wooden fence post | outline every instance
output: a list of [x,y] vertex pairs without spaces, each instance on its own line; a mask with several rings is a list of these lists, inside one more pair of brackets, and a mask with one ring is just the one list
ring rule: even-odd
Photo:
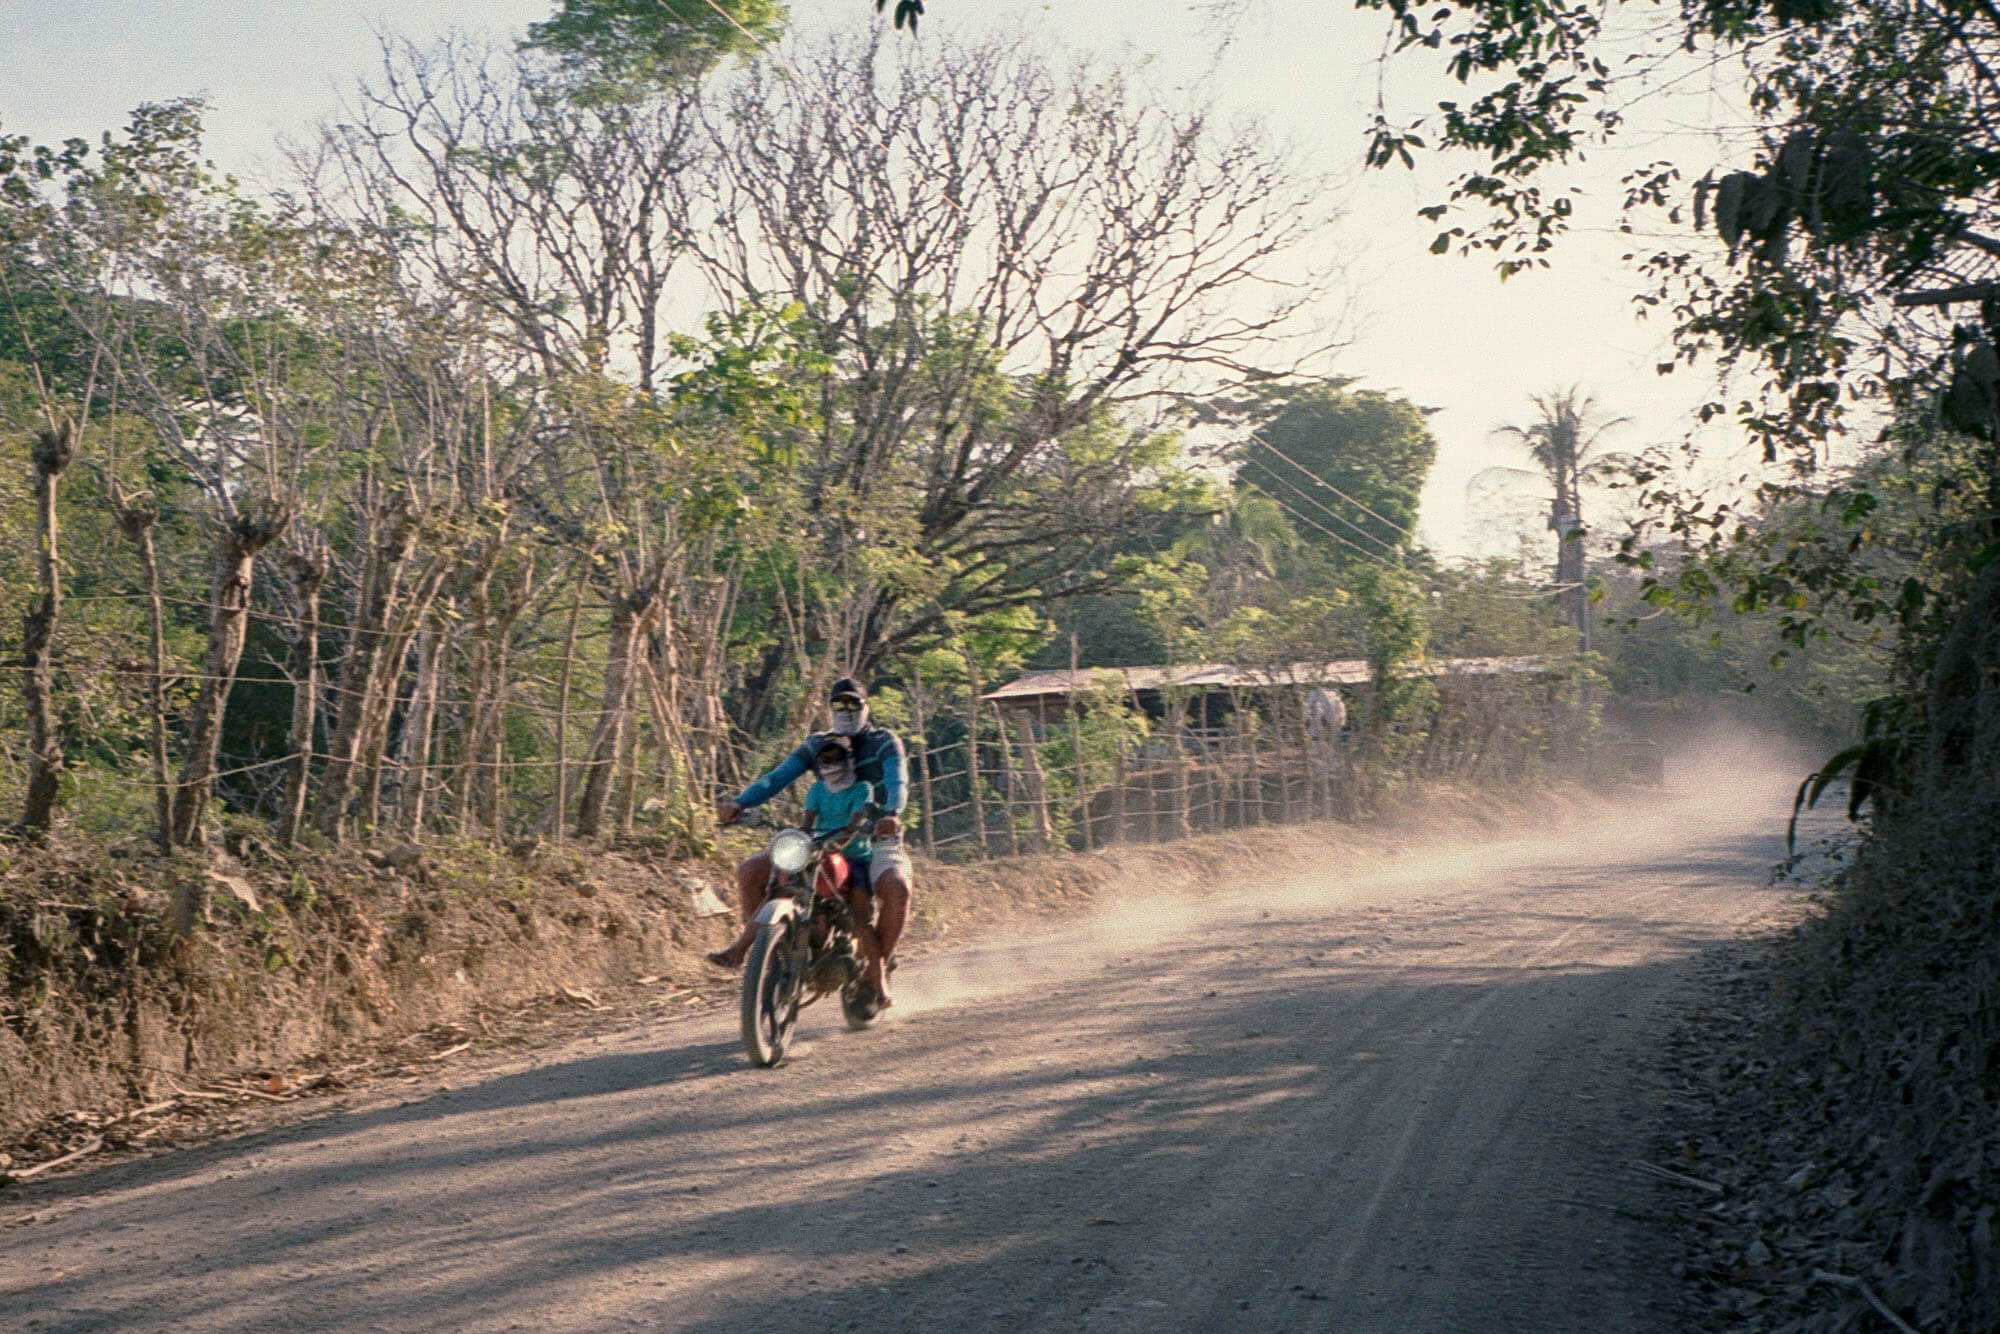
[[1112,825],[1110,843],[1121,844],[1127,840],[1126,818],[1127,814],[1126,786],[1129,779],[1122,737],[1114,738],[1114,768],[1112,798]]
[[[1245,719],[1247,725],[1240,730],[1244,738],[1246,755],[1245,776],[1251,801],[1250,809],[1245,812],[1245,825],[1262,825],[1267,822],[1263,786],[1263,770],[1259,754],[1262,742],[1262,724],[1252,708],[1246,712],[1239,710],[1239,718]],[[1254,707],[1256,696],[1254,692],[1250,697]]]
[[1173,837],[1186,838],[1193,833],[1190,815],[1188,768],[1186,749],[1187,732],[1184,701],[1177,701],[1174,710],[1174,742],[1175,803],[1173,813],[1175,820]]
[[968,702],[966,751],[971,811],[981,859],[991,856],[986,826],[979,772],[980,683],[977,663],[968,647],[965,652],[970,694]]
[[997,701],[993,704],[999,735],[999,750],[1004,791],[1004,814],[1009,855],[1017,858],[1020,853],[1019,839],[1014,817],[1014,806],[1017,784],[1014,779],[1011,755],[1011,741],[1003,712]]
[[934,858],[936,854],[934,813],[936,809],[928,760],[928,743],[924,696],[920,672],[912,668],[912,695],[914,726],[918,745],[915,756],[923,805],[922,835],[926,854]]
[[1079,668],[1078,635],[1073,631],[1071,635],[1070,717],[1077,795],[1078,821],[1081,831],[1083,851],[1092,851],[1096,847],[1091,817],[1090,798],[1081,726],[1081,710],[1077,695]]

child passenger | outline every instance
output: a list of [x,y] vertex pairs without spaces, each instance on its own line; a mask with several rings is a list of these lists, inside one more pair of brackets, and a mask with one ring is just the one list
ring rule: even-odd
[[[872,784],[855,779],[852,741],[846,736],[830,734],[824,737],[815,758],[816,779],[805,797],[804,810],[814,834],[825,834],[849,827],[861,809],[871,803],[880,803]],[[852,865],[865,864],[871,849],[871,821],[861,821],[855,835],[842,849]]]

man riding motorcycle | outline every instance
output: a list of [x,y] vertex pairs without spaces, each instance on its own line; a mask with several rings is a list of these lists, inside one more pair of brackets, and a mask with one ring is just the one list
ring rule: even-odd
[[[887,966],[907,920],[911,892],[909,859],[902,845],[900,816],[907,801],[904,749],[895,732],[871,723],[864,688],[850,677],[835,682],[829,692],[830,733],[850,740],[853,756],[853,779],[872,785],[880,797],[881,816],[874,825],[867,858],[856,864],[856,882],[848,897],[866,964],[860,989],[862,1009],[869,1016],[888,1007]],[[734,798],[717,802],[717,822],[729,825],[744,811],[765,803],[817,767],[826,733],[814,733],[775,767]],[[767,851],[746,858],[737,868],[738,904],[745,928],[731,947],[706,955],[709,962],[728,968],[740,968],[756,932],[751,920],[767,898],[772,868]]]

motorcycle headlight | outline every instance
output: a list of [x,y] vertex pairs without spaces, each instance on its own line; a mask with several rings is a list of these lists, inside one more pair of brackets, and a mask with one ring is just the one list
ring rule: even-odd
[[812,849],[811,838],[801,830],[787,829],[778,833],[772,840],[769,850],[773,866],[780,872],[789,874],[801,870],[810,860]]

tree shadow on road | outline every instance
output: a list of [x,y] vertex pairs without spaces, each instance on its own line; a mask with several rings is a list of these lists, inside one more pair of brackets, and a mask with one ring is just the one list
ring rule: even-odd
[[[1453,956],[1454,932],[1477,939],[1501,926],[1501,911],[1470,909],[1429,921],[1430,949],[1383,951],[1397,925],[1272,920],[1265,949],[1213,955],[1196,971],[1157,976],[1147,950],[1104,959],[1063,986],[918,1014],[869,1036],[818,1028],[799,1060],[772,1072],[748,1070],[734,1044],[669,1029],[657,1044],[565,1060],[397,1106],[358,1112],[74,1179],[44,1198],[103,1193],[68,1274],[13,1272],[0,1299],[0,1325],[30,1329],[749,1329],[1392,1328],[1418,1294],[1486,1288],[1491,1329],[1532,1328],[1568,1239],[1645,1231],[1617,1213],[1645,1187],[1577,1175],[1629,1151],[1645,1026],[1615,1022],[1669,994],[1704,937],[1671,921],[1574,913],[1553,904],[1545,915],[1504,913],[1507,929],[1557,938],[1573,930],[1644,943],[1675,961],[1622,968],[1593,965],[1585,948],[1523,962]],[[175,1241],[135,1255],[107,1238],[164,1235]],[[1441,1215],[1412,1203],[1432,1195],[1463,1201]],[[1335,1287],[1366,1274],[1368,1292]]]

